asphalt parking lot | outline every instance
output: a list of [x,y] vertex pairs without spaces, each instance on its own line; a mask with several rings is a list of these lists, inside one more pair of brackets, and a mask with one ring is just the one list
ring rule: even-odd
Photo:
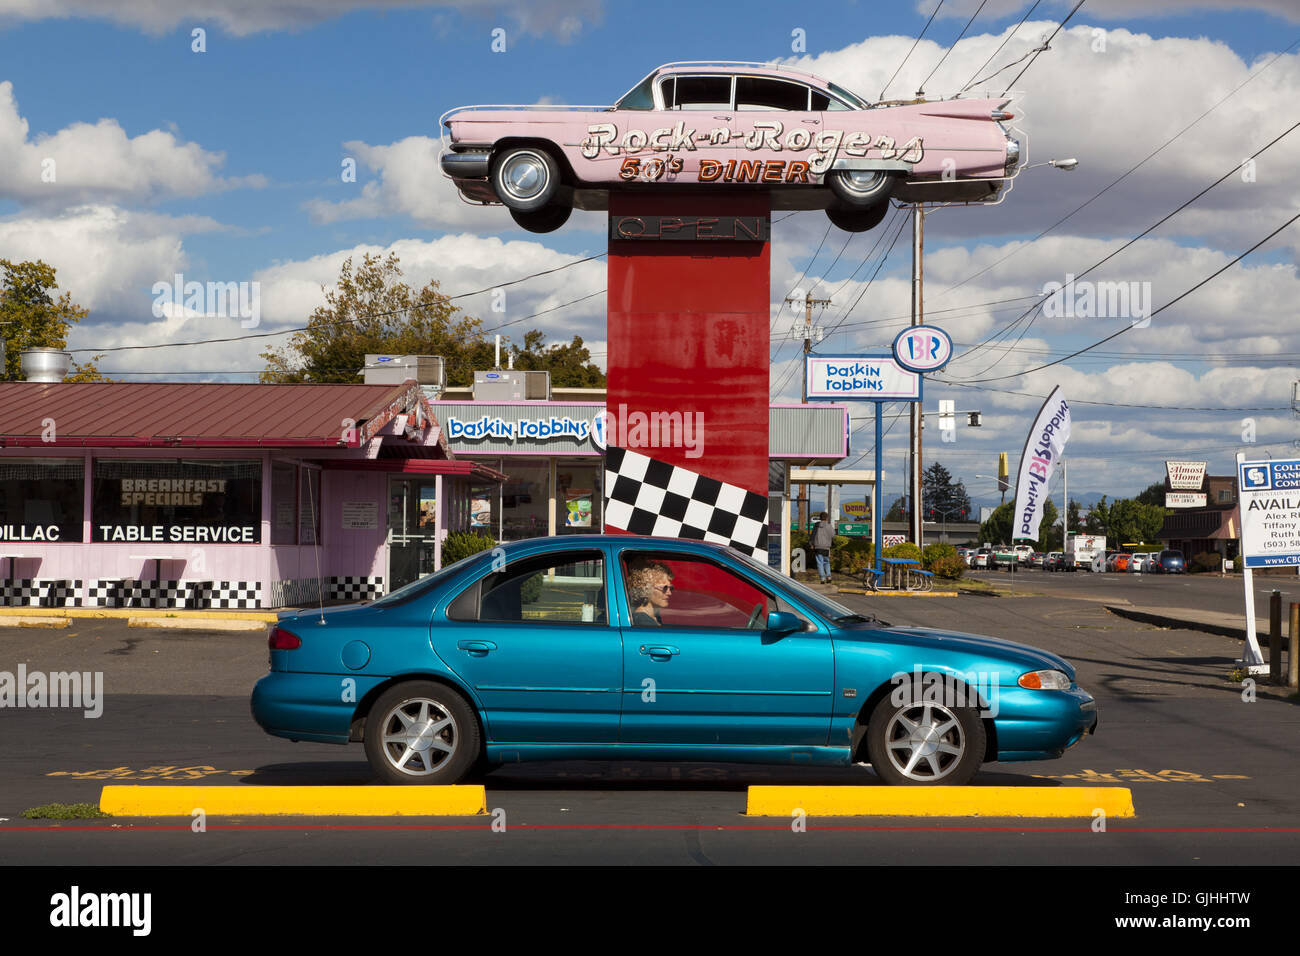
[[[187,820],[25,821],[22,810],[47,803],[95,802],[105,783],[371,784],[360,745],[296,744],[263,734],[248,714],[248,692],[267,667],[262,635],[140,631],[117,621],[79,619],[63,631],[0,627],[0,669],[101,671],[105,682],[102,717],[57,709],[5,711],[0,751],[6,771],[0,790],[0,852],[8,863],[76,864],[235,863],[873,863],[1282,864],[1300,850],[1300,710],[1286,693],[1261,687],[1251,703],[1226,678],[1242,642],[1193,630],[1159,628],[1118,617],[1097,600],[1100,577],[1030,574],[1016,579],[1035,584],[1030,595],[931,599],[845,595],[844,602],[893,623],[951,628],[1017,640],[1058,652],[1077,665],[1080,683],[1099,700],[1100,729],[1055,762],[986,765],[975,785],[1129,786],[1138,817],[1111,821],[1103,834],[1083,820],[819,818],[798,833],[786,820],[743,816],[747,785],[776,783],[875,784],[869,767],[836,770],[734,765],[569,762],[505,766],[484,778],[490,817],[369,820],[356,824],[286,818],[209,820],[206,833],[194,833]],[[1118,589],[1165,588],[1187,600],[1216,600],[1197,578],[1107,582]]]

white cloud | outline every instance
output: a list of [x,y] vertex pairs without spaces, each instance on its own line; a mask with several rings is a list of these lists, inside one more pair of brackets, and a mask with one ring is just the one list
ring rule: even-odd
[[[1300,20],[1300,10],[1292,0],[1091,0],[1083,11],[1090,17],[1106,20],[1170,16],[1185,16],[1208,12],[1228,11],[1239,14],[1251,10],[1274,15],[1291,21]],[[1027,0],[993,0],[982,7],[981,18],[996,19],[1013,15],[1022,15]],[[935,19],[969,18],[980,6],[979,0],[947,0]],[[1063,16],[1075,6],[1076,0],[1051,0],[1037,9],[1046,14],[1056,7]],[[916,11],[928,17],[935,7],[935,0],[917,0]]]
[[313,0],[309,4],[298,0],[113,0],[112,4],[97,0],[0,0],[0,18],[31,20],[86,17],[103,19],[156,34],[196,23],[217,23],[230,33],[239,36],[268,31],[304,28],[360,10],[447,9],[506,16],[523,33],[554,36],[564,43],[576,37],[587,23],[601,21],[603,6],[601,0],[437,0]]
[[92,123],[77,122],[49,135],[30,138],[28,120],[20,114],[12,82],[0,82],[0,167],[8,171],[0,181],[0,197],[47,208],[91,202],[144,202],[176,196],[193,196],[238,186],[261,186],[265,181],[260,175],[233,180],[221,178],[215,173],[224,161],[224,154],[207,151],[193,143],[180,142],[172,133],[156,129],[130,138],[116,120],[104,118]]

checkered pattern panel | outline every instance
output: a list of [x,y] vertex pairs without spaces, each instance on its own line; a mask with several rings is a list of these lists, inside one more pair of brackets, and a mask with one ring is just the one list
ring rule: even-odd
[[383,577],[359,577],[343,576],[331,578],[330,600],[353,602],[378,598],[383,594]]
[[260,606],[260,582],[201,581],[167,580],[162,581],[122,579],[99,579],[90,586],[88,598],[90,606],[134,608],[185,608],[192,603],[202,608],[254,609]]
[[635,534],[686,538],[724,544],[762,560],[766,560],[768,500],[766,496],[630,450],[611,446],[607,449],[605,482],[606,496],[605,523]]
[[0,605],[8,606],[45,607],[80,607],[79,591],[82,585],[81,580],[55,579],[15,579],[11,585],[7,582],[0,585]]
[[319,602],[321,590],[319,580],[313,577],[308,579],[296,579],[273,581],[271,587],[271,607],[298,607]]

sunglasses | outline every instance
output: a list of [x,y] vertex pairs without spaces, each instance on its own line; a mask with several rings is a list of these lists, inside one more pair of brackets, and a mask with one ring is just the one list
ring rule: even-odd
[[654,588],[662,593],[667,594],[672,593],[674,589],[672,585],[665,585],[661,586],[657,586]]

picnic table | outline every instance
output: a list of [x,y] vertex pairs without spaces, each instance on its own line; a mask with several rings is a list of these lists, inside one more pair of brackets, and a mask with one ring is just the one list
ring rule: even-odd
[[865,583],[873,590],[900,590],[911,591],[928,590],[932,589],[933,573],[921,569],[921,562],[915,559],[897,558],[880,558],[884,567],[871,568],[866,572],[870,579]]

